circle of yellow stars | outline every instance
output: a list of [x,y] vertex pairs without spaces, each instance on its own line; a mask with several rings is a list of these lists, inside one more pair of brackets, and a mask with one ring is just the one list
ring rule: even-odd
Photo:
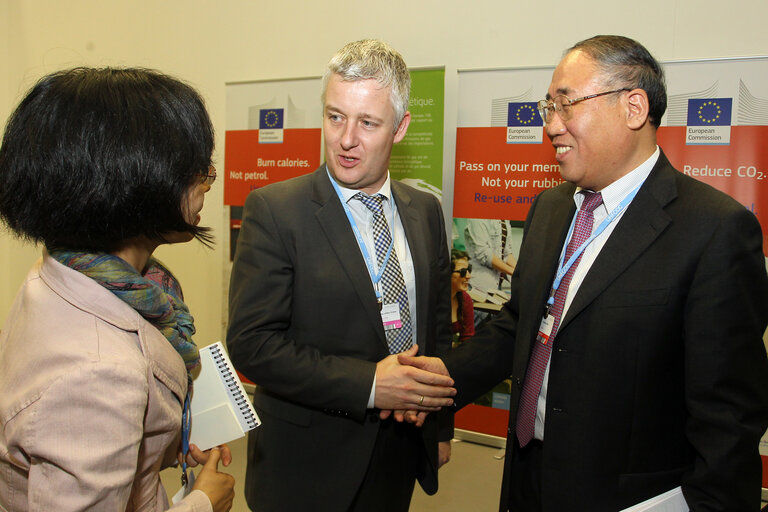
[[[532,106],[528,104],[524,104],[519,106],[516,112],[516,118],[518,122],[522,125],[526,125],[530,124],[535,120],[536,112]],[[521,114],[524,110],[528,110],[528,119],[521,119]]]
[[273,110],[269,110],[265,115],[265,124],[269,127],[271,128],[277,125],[279,118],[278,113]]
[[[707,123],[712,123],[718,120],[722,113],[721,107],[719,105],[716,101],[708,100],[710,101],[703,102],[699,107],[697,113],[698,117],[702,122]],[[711,106],[716,109],[716,113],[714,117],[710,118],[704,117],[703,113],[704,109]]]

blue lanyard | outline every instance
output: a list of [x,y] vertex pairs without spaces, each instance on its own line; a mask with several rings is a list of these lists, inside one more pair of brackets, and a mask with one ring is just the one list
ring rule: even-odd
[[190,408],[190,393],[188,389],[184,402],[182,417],[182,474],[181,478],[182,486],[186,486],[188,481],[187,472],[187,455],[189,451],[189,441],[191,421]]
[[[575,250],[567,262],[564,263],[565,253],[565,248],[561,253],[558,265],[558,269],[552,287],[552,291],[548,300],[548,308],[554,304],[554,296],[564,277],[589,244],[601,234],[623,211],[635,197],[643,183],[641,183],[623,199],[617,207],[612,211],[608,215],[601,223],[590,237]],[[568,233],[566,245],[570,242],[573,232],[577,215],[574,215]]]
[[[393,248],[394,240],[394,236],[391,236],[389,247],[382,263],[379,268],[378,272],[374,271],[373,261],[367,249],[361,234],[350,209],[342,194],[342,191],[334,179],[329,174],[329,178],[337,194],[352,228],[358,244],[363,254],[366,265],[373,284],[377,300],[381,304],[382,298],[380,288],[378,285],[382,277]],[[392,210],[392,222],[391,226],[394,226],[395,217],[394,204]]]

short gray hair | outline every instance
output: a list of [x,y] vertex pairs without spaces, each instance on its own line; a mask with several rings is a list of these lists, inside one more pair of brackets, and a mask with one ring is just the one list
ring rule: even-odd
[[577,50],[583,52],[594,60],[601,71],[605,74],[611,87],[625,87],[642,89],[647,93],[649,101],[649,121],[654,127],[658,128],[667,106],[667,95],[663,69],[660,64],[643,45],[632,39],[623,36],[611,35],[598,35],[575,44],[572,48],[566,50],[565,55]]
[[371,39],[350,42],[339,50],[329,62],[323,77],[322,101],[325,105],[327,86],[332,75],[337,74],[343,81],[355,81],[369,79],[375,79],[381,87],[390,87],[390,99],[395,113],[394,130],[399,126],[404,117],[409,105],[410,83],[410,75],[407,67],[400,53],[383,41]]

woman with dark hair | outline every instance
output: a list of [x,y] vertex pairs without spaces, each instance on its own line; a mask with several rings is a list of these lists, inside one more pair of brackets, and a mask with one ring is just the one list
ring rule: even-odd
[[[208,246],[212,239],[207,228],[198,226],[205,196],[217,174],[211,164],[214,140],[212,126],[201,97],[190,86],[152,70],[78,68],[46,76],[33,87],[9,119],[0,151],[0,217],[20,238],[44,244],[43,254],[23,283],[0,334],[0,510],[165,510],[169,504],[158,473],[178,456],[192,372],[199,363],[192,318],[174,276],[151,255],[159,245],[199,239]],[[234,493],[232,476],[218,472],[219,459],[227,466],[232,458],[226,446],[203,453],[194,446],[182,457],[185,464],[205,463],[189,493],[173,510],[230,510]]]
[[472,266],[469,263],[469,255],[464,251],[452,249],[451,254],[451,300],[452,322],[452,331],[456,336],[455,341],[462,342],[471,337],[475,334],[474,321],[474,311],[472,299],[467,292],[471,275]]

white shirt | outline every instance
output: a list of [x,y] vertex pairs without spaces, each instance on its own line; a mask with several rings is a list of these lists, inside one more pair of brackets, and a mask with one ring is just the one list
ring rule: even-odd
[[[386,180],[377,194],[381,194],[385,199],[382,203],[383,211],[389,227],[392,232],[394,246],[391,258],[397,256],[405,284],[408,297],[413,344],[417,343],[416,291],[415,286],[415,274],[413,261],[403,225],[397,209],[397,206],[392,195],[389,172]],[[348,206],[369,254],[375,273],[379,270],[376,256],[373,229],[373,212],[360,201],[352,198],[360,191],[346,188],[336,182],[341,192],[342,199]],[[375,386],[376,382],[375,377],[368,402],[368,408],[373,408],[375,399]],[[394,214],[394,229],[391,225]],[[361,247],[360,256],[364,257]],[[334,180],[329,172],[329,179]]]
[[[655,151],[646,161],[626,175],[611,184],[600,191],[604,202],[594,210],[593,231],[631,192],[645,181],[658,159],[660,152],[658,145]],[[565,318],[570,305],[586,275],[613,231],[628,208],[627,206],[602,233],[593,240],[585,249],[571,279],[566,297],[561,319]],[[534,434],[535,439],[543,440],[546,408],[546,398],[550,365],[551,359],[547,366],[538,400]],[[582,189],[577,187],[574,198],[578,212],[584,199],[583,195],[579,193]],[[570,240],[566,240],[561,251],[563,254]]]

